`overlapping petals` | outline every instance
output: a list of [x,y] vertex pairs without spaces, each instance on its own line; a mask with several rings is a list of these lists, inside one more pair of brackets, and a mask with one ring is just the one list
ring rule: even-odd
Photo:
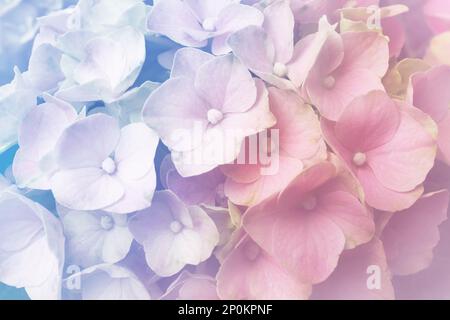
[[53,152],[56,144],[63,131],[77,119],[78,115],[76,111],[70,104],[50,96],[46,96],[47,102],[33,108],[22,121],[19,131],[18,143],[20,147],[15,156],[13,164],[13,171],[16,183],[20,188],[28,187],[33,189],[50,190],[50,178],[57,169],[56,166]]
[[370,212],[360,201],[357,196],[342,183],[333,164],[324,162],[311,168],[295,178],[279,196],[275,195],[262,203],[249,209],[243,219],[243,224],[250,237],[301,283],[310,284],[320,283],[326,279],[336,267],[339,257],[345,248],[353,248],[370,240],[374,234],[375,226]]
[[182,177],[178,172],[169,156],[166,156],[163,161],[160,167],[160,176],[164,187],[172,191],[184,202],[189,205],[196,205],[203,204],[211,206],[224,206],[226,199],[224,192],[225,177],[220,168],[218,168],[200,175],[189,177]]
[[[68,288],[69,298],[74,296],[85,300],[149,300],[150,296],[144,285],[135,274],[128,269],[119,265],[109,264],[101,264],[83,270],[82,272],[74,274],[65,281],[66,287]],[[78,291],[71,287],[70,283],[76,283],[77,280],[84,284]]]
[[37,203],[16,193],[3,190],[0,194],[0,269],[0,281],[14,287],[25,288],[29,296],[34,299],[61,299],[61,283],[64,261],[64,238],[60,222],[46,209]]
[[216,226],[213,221],[202,208],[195,206],[185,206],[174,194],[169,191],[162,191],[156,193],[151,207],[137,214],[132,220],[130,224],[130,228],[136,240],[143,245],[146,253],[146,260],[151,269],[161,276],[169,276],[177,274],[186,264],[197,265],[209,258],[214,248],[218,243],[219,239],[219,234]]
[[[336,122],[323,119],[322,126],[326,140],[344,161],[360,182],[364,190],[366,200],[369,205],[380,210],[393,211],[403,210],[413,205],[419,198],[423,192],[422,184],[433,166],[436,153],[436,144],[437,128],[433,120],[423,112],[405,103],[392,100],[382,91],[373,91],[367,95],[357,98],[345,108],[342,114]],[[414,135],[415,139],[409,139],[410,135]]]
[[0,3],[0,298],[17,292],[32,299],[139,300],[292,299],[441,299],[450,296],[449,258],[450,224],[448,217],[450,197],[450,4],[444,0],[15,0]]
[[58,202],[64,206],[76,210],[103,210],[116,213],[127,213],[140,210],[150,206],[151,201],[156,184],[156,175],[153,161],[158,141],[155,133],[142,124],[132,124],[120,129],[116,120],[108,115],[97,114],[78,121],[66,129],[58,141],[55,150],[55,159],[58,170],[50,180],[51,188]]
[[414,204],[411,208],[399,213],[389,214],[387,218],[390,219],[385,228],[383,229],[381,239],[385,245],[385,249],[390,269],[395,275],[407,275],[414,274],[427,268],[433,259],[433,250],[437,245],[440,239],[438,227],[447,219],[447,213],[449,202],[449,195],[447,190],[443,190],[425,195]]
[[0,131],[0,152],[6,150],[17,142],[18,134],[17,132],[22,120],[31,108],[37,104],[37,95],[35,91],[26,84],[20,72],[16,69],[16,74],[14,80],[10,83],[0,87],[0,117],[2,124]]
[[450,94],[448,90],[448,86],[450,79],[450,67],[446,66],[439,66],[425,72],[419,73],[414,75],[411,80],[411,86],[409,92],[409,101],[416,107],[420,109],[432,117],[437,124],[438,128],[438,136],[439,158],[450,165],[450,143],[448,137],[450,130],[450,114],[448,106],[450,102]]
[[186,271],[181,273],[179,277],[171,284],[162,298],[169,300],[218,300],[216,289],[216,280],[210,276],[198,274],[192,274]]
[[195,47],[205,47],[208,43],[208,39],[212,39],[212,52],[217,55],[229,53],[230,49],[227,44],[227,39],[230,34],[243,28],[250,25],[260,26],[263,22],[264,18],[262,13],[255,8],[247,5],[240,4],[240,1],[226,0],[189,0],[185,1],[177,0],[164,0],[162,1],[157,1],[150,14],[148,20],[148,27],[151,31],[165,35],[176,42],[186,46]]
[[275,123],[275,119],[269,109],[267,89],[261,81],[253,79],[250,73],[236,58],[231,55],[216,57],[196,49],[181,49],[175,58],[171,78],[152,93],[146,103],[143,113],[145,122],[158,133],[162,140],[172,151],[172,159],[177,169],[182,176],[193,176],[207,172],[222,164],[230,163],[237,158],[244,138],[264,130]]
[[61,207],[58,210],[60,215],[66,237],[67,260],[83,267],[88,267],[104,263],[109,263],[113,264],[122,260],[126,257],[130,249],[133,237],[128,228],[128,216],[115,214],[102,211],[89,212],[72,210]]
[[234,53],[250,70],[269,83],[283,89],[295,89],[299,87],[303,84],[304,79],[314,64],[318,54],[330,33],[334,32],[334,28],[329,24],[325,17],[320,20],[318,33],[307,37],[301,41],[294,45],[294,17],[288,1],[275,1],[263,10],[265,17],[263,26],[250,26],[231,35],[228,42]]
[[328,37],[317,59],[316,63],[305,82],[305,90],[310,100],[318,109],[323,117],[334,121],[338,119],[348,104],[355,98],[374,90],[384,90],[381,79],[387,71],[389,58],[388,40],[376,31],[368,32],[347,32],[340,35],[335,32]]
[[305,285],[299,282],[283,268],[248,236],[244,236],[225,260],[222,265],[217,276],[217,286],[219,297],[223,299],[242,300],[262,300],[275,298],[278,299],[294,299],[296,300],[308,298],[311,290],[311,286],[307,284]]
[[[66,79],[61,85],[56,94],[57,97],[70,101],[94,101],[99,100],[112,101],[120,97],[135,81],[141,69],[145,59],[145,43],[143,34],[131,27],[123,27],[125,28],[102,35],[93,35],[88,32],[77,31],[63,35],[59,44],[60,50],[67,53],[61,63],[61,67]],[[79,54],[75,58],[70,54],[72,41],[81,41],[85,45],[78,49]]]
[[225,185],[225,195],[235,204],[250,206],[258,203],[285,188],[295,175],[300,174],[303,170],[327,157],[325,144],[323,140],[317,116],[311,107],[305,104],[298,96],[291,92],[270,88],[269,93],[270,106],[272,113],[277,117],[277,125],[244,144],[239,159],[251,156],[252,144],[257,143],[258,155],[259,160],[252,163],[248,162],[226,165],[221,168],[227,177]]

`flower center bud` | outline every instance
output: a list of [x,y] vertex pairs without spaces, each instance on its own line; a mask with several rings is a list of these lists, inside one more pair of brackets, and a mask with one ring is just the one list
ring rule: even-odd
[[180,222],[178,221],[175,221],[171,222],[170,226],[170,230],[174,233],[178,233],[182,230],[182,226]]
[[335,85],[336,81],[334,77],[332,76],[327,76],[327,77],[323,79],[323,86],[328,89],[332,89]]
[[223,114],[220,110],[216,109],[213,108],[213,109],[208,110],[207,114],[207,118],[210,123],[214,125],[215,125],[220,122],[223,118]]
[[310,211],[316,208],[317,204],[317,198],[314,196],[310,195],[303,199],[301,205],[305,210]]
[[354,154],[353,159],[353,163],[357,166],[363,166],[366,162],[367,158],[365,154],[360,152],[358,152]]
[[102,168],[105,172],[109,174],[113,174],[116,170],[116,165],[114,161],[111,157],[109,157],[105,159],[102,164]]
[[288,71],[287,67],[286,65],[282,63],[276,62],[274,65],[273,69],[273,73],[277,76],[280,77],[284,77],[287,75]]
[[261,250],[259,246],[253,242],[250,242],[246,244],[244,249],[245,251],[245,255],[249,261],[254,261],[257,259],[261,252]]
[[202,28],[206,31],[211,32],[216,31],[216,27],[217,19],[215,18],[206,18],[202,23]]
[[110,230],[114,227],[114,221],[111,216],[106,215],[101,217],[101,221],[100,222],[102,229],[109,231]]

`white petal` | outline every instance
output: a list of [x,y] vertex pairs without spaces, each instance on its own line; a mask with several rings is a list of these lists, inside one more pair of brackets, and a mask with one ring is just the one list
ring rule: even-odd
[[16,182],[20,187],[27,187],[45,190],[50,189],[49,180],[49,175],[54,169],[51,162],[53,158],[51,154],[58,140],[64,129],[70,125],[76,119],[77,115],[75,109],[67,109],[67,106],[50,103],[44,103],[32,109],[23,120],[19,132],[19,144],[20,148],[15,157],[13,164],[13,171]]
[[147,175],[150,170],[154,170],[154,164],[153,162],[159,140],[159,138],[155,132],[142,123],[135,123],[122,128],[120,140],[115,152],[115,160],[117,164],[117,171],[119,176],[124,179],[131,180],[139,179]]
[[57,201],[64,206],[77,210],[97,210],[111,205],[118,201],[124,195],[124,188],[118,180],[105,173],[102,169],[92,168],[78,169],[60,171],[55,174],[51,179],[52,190]]
[[100,168],[103,161],[110,156],[117,146],[120,136],[120,130],[117,121],[113,118],[109,116],[101,114],[96,114],[78,121],[69,127],[64,131],[57,144],[55,151],[58,166],[62,169],[71,169],[91,167],[96,167]]
[[81,276],[82,286],[82,300],[149,300],[150,296],[142,282],[129,270],[119,266],[105,264],[103,265],[99,265],[82,271],[81,274],[77,274],[71,277],[76,277]]
[[0,120],[2,124],[0,128],[0,152],[4,151],[17,141],[17,134],[20,123],[23,118],[32,107],[36,105],[36,93],[31,90],[24,85],[22,77],[17,70],[16,76],[13,82],[9,84],[0,87]]
[[64,228],[64,232],[67,238],[67,247],[68,251],[67,260],[72,263],[85,267],[91,266],[103,262],[101,256],[102,248],[104,244],[105,230],[102,229],[100,225],[99,216],[96,212],[75,211],[66,209],[67,213],[62,216],[62,220]]
[[104,242],[102,256],[104,262],[111,263],[115,263],[120,261],[126,257],[131,247],[133,237],[131,233],[127,227],[116,227],[112,231],[107,233]]
[[154,192],[156,188],[156,173],[154,169],[151,169],[147,174],[147,175],[137,180],[127,180],[120,178],[121,184],[124,189],[124,194],[122,198],[118,201],[112,205],[104,208],[103,210],[110,212],[121,214],[131,213],[135,211],[142,210],[150,206]]
[[[7,192],[3,192],[0,196],[0,211],[1,223],[5,230],[14,231],[14,227],[29,226],[19,232],[13,233],[9,232],[1,233],[3,245],[0,249],[0,281],[12,286],[24,287],[31,292],[32,298],[43,299],[58,299],[60,295],[60,288],[64,255],[64,240],[60,223],[53,215],[40,205],[18,194]],[[14,246],[5,245],[14,242]],[[31,225],[35,226],[30,229]]]

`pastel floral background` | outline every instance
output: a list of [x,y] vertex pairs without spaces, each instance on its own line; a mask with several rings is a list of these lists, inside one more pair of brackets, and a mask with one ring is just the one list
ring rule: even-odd
[[0,0],[0,299],[450,299],[450,222],[448,216],[450,177],[450,0],[55,0]]

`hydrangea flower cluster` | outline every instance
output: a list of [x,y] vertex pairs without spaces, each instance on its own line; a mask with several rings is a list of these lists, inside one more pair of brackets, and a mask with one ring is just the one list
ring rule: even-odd
[[450,187],[450,3],[445,0],[124,0],[35,1],[13,0],[0,2],[0,71],[0,245],[0,289],[13,286],[32,299],[439,299],[450,298],[450,224],[447,220]]

